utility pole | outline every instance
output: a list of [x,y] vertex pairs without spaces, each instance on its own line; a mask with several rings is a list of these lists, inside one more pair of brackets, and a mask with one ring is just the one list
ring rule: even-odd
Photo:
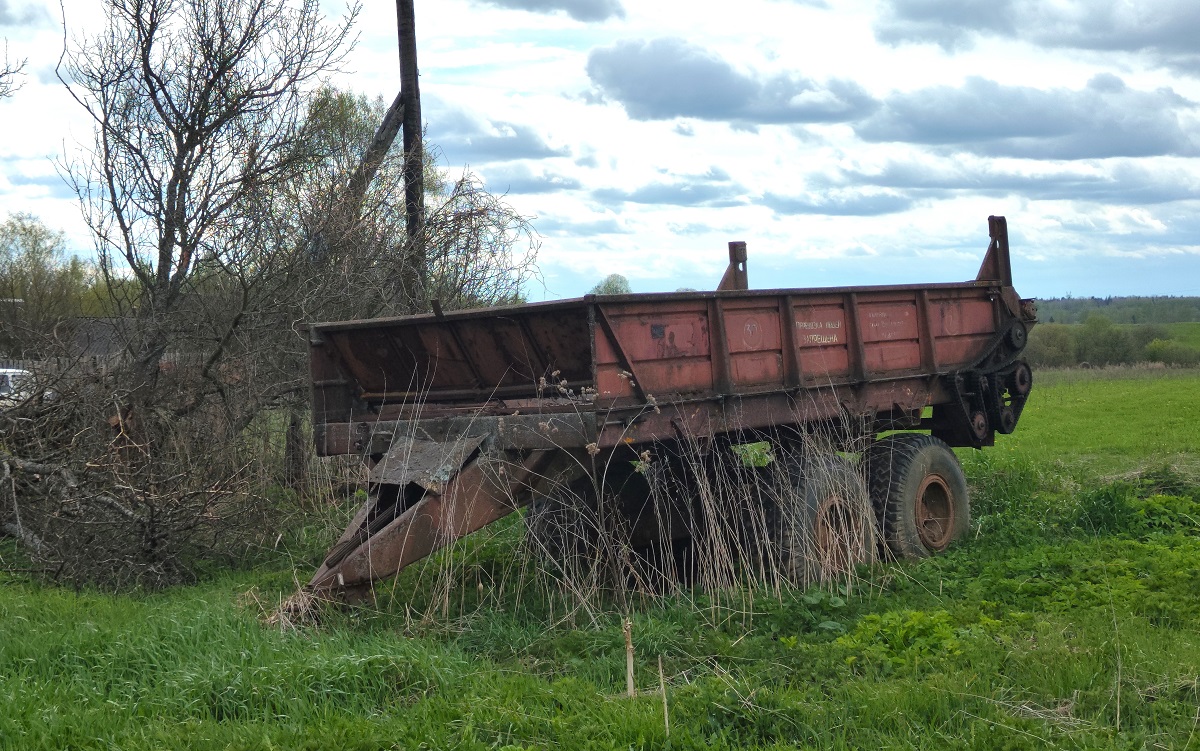
[[424,215],[422,126],[415,26],[414,0],[396,0],[397,8],[401,86],[400,97],[403,103],[402,138],[404,153],[403,175],[405,195],[406,231],[413,273],[409,277],[417,284],[409,292],[413,305],[418,306],[423,299],[426,279],[426,262],[424,244]]

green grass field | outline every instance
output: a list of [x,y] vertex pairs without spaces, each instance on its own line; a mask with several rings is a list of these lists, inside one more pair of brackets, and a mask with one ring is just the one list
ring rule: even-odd
[[1170,334],[1171,339],[1179,341],[1196,349],[1200,349],[1200,322],[1181,322],[1175,323],[1163,324]]
[[[532,593],[481,587],[480,573],[511,566],[513,525],[463,551],[459,585],[446,593],[447,616],[423,620],[404,607],[411,586],[421,586],[421,572],[410,569],[377,609],[330,614],[322,627],[285,631],[263,625],[260,617],[295,587],[291,568],[233,574],[200,585],[148,596],[126,597],[40,587],[9,574],[0,584],[0,749],[592,749],[709,748],[1200,749],[1200,415],[1200,371],[1145,370],[1037,373],[1037,384],[1017,432],[987,451],[961,453],[974,495],[972,535],[947,556],[863,570],[848,592],[750,593],[643,603],[631,610],[638,697],[625,697],[625,649],[619,609],[568,618],[527,604]],[[313,562],[295,564],[303,578]]]
[[1200,381],[1195,370],[1130,366],[1090,370],[1067,370],[1035,375],[1036,385],[1016,433],[999,439],[998,449],[1040,458],[1055,458],[1065,463],[1090,469],[1100,478],[1119,474],[1155,461],[1193,465],[1200,456]]

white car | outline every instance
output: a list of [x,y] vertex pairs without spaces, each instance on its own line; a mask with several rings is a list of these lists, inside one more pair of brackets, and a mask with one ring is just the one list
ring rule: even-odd
[[24,402],[32,396],[32,390],[34,382],[33,374],[27,370],[7,368],[0,368],[0,409],[11,408]]

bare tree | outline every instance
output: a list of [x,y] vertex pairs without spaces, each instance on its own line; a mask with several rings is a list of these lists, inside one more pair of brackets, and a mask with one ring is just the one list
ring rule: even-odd
[[101,270],[110,279],[129,273],[138,281],[137,299],[128,301],[139,324],[131,349],[133,387],[144,396],[152,389],[170,339],[166,320],[181,306],[189,286],[239,260],[256,217],[246,211],[251,194],[292,178],[310,164],[303,131],[305,89],[337,67],[350,47],[351,26],[359,8],[352,5],[342,21],[331,26],[322,18],[318,0],[106,0],[104,29],[65,51],[58,75],[95,123],[95,143],[84,161],[68,166],[86,217],[96,237]]
[[[426,310],[430,299],[438,299],[445,309],[517,302],[523,287],[536,273],[537,237],[529,221],[467,171],[454,180],[439,166],[437,149],[423,148],[423,193],[428,206],[418,253],[407,236],[408,221],[406,157],[400,150],[379,150],[379,131],[388,127],[397,106],[326,88],[313,99],[308,123],[314,152],[322,154],[322,163],[291,184],[285,199],[292,205],[272,209],[280,217],[296,217],[302,225],[289,230],[305,238],[310,262],[339,272],[315,274],[323,284],[341,285],[317,295],[315,288],[305,295],[307,317],[368,317]],[[384,122],[373,134],[373,123]]]
[[[307,347],[302,328],[310,320],[402,313],[425,307],[427,290],[451,307],[515,301],[532,271],[537,239],[526,220],[468,175],[451,183],[426,157],[424,174],[428,192],[437,198],[416,253],[406,231],[403,153],[392,153],[387,113],[395,108],[318,86],[347,49],[355,8],[336,26],[320,21],[316,0],[106,0],[106,27],[64,54],[61,77],[94,121],[95,141],[80,161],[67,166],[97,242],[101,278],[125,353],[104,370],[62,373],[57,400],[0,413],[1,528],[21,541],[35,563],[51,575],[109,583],[161,584],[189,578],[195,557],[237,553],[272,529],[259,497],[281,474],[276,429],[286,423],[289,448],[301,447]],[[428,288],[410,280],[429,278]]]
[[[237,369],[258,374],[252,383],[245,383],[237,401],[246,417],[267,405],[288,407],[286,466],[296,468],[304,464],[300,452],[311,452],[298,428],[307,413],[306,340],[296,334],[297,322],[403,314],[425,309],[433,297],[447,309],[518,301],[522,286],[535,273],[536,237],[527,221],[468,174],[453,182],[445,179],[432,151],[424,151],[423,193],[432,197],[433,210],[416,244],[408,234],[407,161],[412,157],[389,147],[396,133],[396,105],[326,88],[311,98],[305,127],[309,151],[317,157],[310,169],[292,181],[257,195],[264,202],[254,226],[260,237],[247,246],[267,250],[257,261],[227,270],[242,292],[205,313],[204,320],[245,307],[240,340],[253,346],[237,353],[242,360]],[[300,471],[286,471],[286,485],[299,489],[303,484]]]
[[[0,415],[0,471],[9,481],[2,528],[19,538],[40,566],[76,580],[165,583],[187,577],[193,556],[259,533],[261,522],[238,527],[254,509],[252,437],[244,430],[255,413],[238,405],[239,397],[263,404],[262,392],[301,391],[303,374],[283,351],[266,349],[279,318],[258,304],[273,294],[285,301],[296,288],[285,288],[297,255],[276,252],[296,242],[268,210],[272,196],[318,162],[306,129],[308,95],[348,52],[357,5],[338,23],[326,23],[316,0],[104,0],[105,25],[64,51],[59,77],[94,121],[94,141],[79,160],[66,166],[96,240],[100,274],[119,324],[112,327],[126,353],[109,369],[58,374],[56,401],[24,404]],[[291,369],[290,380],[272,384],[269,377]]]
[[537,274],[535,262],[539,243],[537,234],[527,219],[517,213],[499,196],[490,193],[475,175],[466,172],[451,184],[440,183],[430,192],[431,208],[425,223],[425,290],[430,299],[437,299],[445,309],[464,308],[522,302],[524,285]]

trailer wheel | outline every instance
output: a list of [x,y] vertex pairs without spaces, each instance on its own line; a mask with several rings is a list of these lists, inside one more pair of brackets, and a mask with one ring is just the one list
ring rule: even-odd
[[969,501],[966,481],[957,458],[947,444],[938,438],[926,434],[905,433],[892,435],[876,442],[869,450],[867,456],[870,494],[882,538],[891,554],[897,558],[919,558],[944,551],[950,544],[964,535],[969,528]]
[[769,518],[777,547],[777,561],[780,572],[791,581],[803,584],[824,580],[848,573],[856,564],[873,562],[876,544],[875,530],[866,486],[861,475],[848,460],[836,455],[826,455],[785,464],[786,478]]
[[598,559],[599,532],[597,522],[597,507],[594,489],[590,480],[586,478],[535,497],[525,512],[525,545],[532,555],[543,563],[543,569],[566,582],[577,583],[581,577],[589,576],[596,567]]

